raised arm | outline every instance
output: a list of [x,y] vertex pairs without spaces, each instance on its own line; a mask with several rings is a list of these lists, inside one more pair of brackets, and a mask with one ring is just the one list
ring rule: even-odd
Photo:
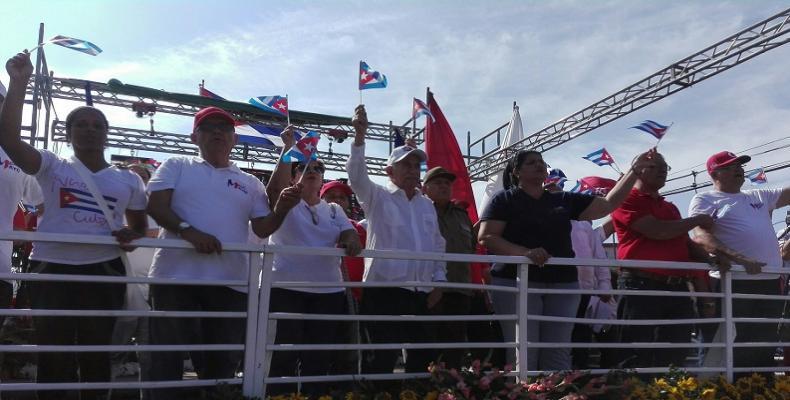
[[352,119],[352,124],[355,130],[354,143],[351,148],[351,152],[346,164],[346,168],[350,185],[358,198],[361,202],[369,204],[374,192],[375,185],[369,177],[367,171],[367,167],[365,159],[365,137],[368,126],[368,121],[364,105],[360,105],[355,108],[355,113]]
[[783,188],[782,192],[777,202],[776,208],[779,208],[790,205],[790,186]]
[[293,125],[288,125],[280,135],[284,144],[278,162],[266,187],[266,193],[270,202],[270,207],[274,208],[275,204],[281,193],[289,184],[291,179],[291,163],[282,162],[284,156],[293,146],[295,142]]
[[646,152],[639,155],[625,175],[621,177],[614,187],[605,198],[601,197],[596,197],[584,211],[580,215],[579,219],[591,221],[607,216],[613,211],[627,198],[637,179],[637,176],[634,170],[640,170],[656,153],[656,149],[652,148]]
[[20,134],[23,106],[27,84],[33,71],[33,67],[30,61],[30,54],[26,52],[18,54],[7,61],[6,69],[10,78],[8,92],[0,114],[0,145],[14,163],[26,173],[31,175],[37,173],[41,166],[41,155],[34,147],[22,140]]

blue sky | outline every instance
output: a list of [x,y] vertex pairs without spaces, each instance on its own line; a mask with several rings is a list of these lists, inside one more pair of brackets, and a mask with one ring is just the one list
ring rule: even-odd
[[[424,98],[426,86],[430,86],[465,150],[467,130],[476,138],[509,120],[513,100],[519,104],[527,135],[787,7],[785,1],[432,1],[238,1],[221,4],[209,1],[6,1],[0,56],[8,57],[23,48],[35,46],[39,22],[46,23],[46,38],[59,34],[91,40],[105,50],[96,58],[53,46],[46,48],[49,64],[57,76],[91,79],[104,82],[113,77],[127,83],[192,94],[203,78],[208,88],[230,99],[244,100],[252,96],[288,93],[292,109],[348,116],[359,99],[356,87],[356,64],[361,58],[388,76],[390,88],[363,93],[371,121],[403,123],[408,119],[412,96]],[[790,144],[786,121],[790,121],[790,46],[783,46],[546,153],[545,158],[573,179],[593,174],[614,177],[613,172],[579,158],[604,145],[622,166],[655,142],[650,136],[626,128],[648,118],[675,125],[659,147],[675,171],[701,163],[711,154],[724,149],[739,151],[781,138],[773,147]],[[148,129],[148,120],[137,120],[129,110],[105,109],[112,125]],[[188,118],[156,117],[157,129],[186,134],[192,125]],[[752,167],[788,160],[786,149],[755,157]],[[769,186],[790,185],[790,171],[784,170],[768,174]],[[685,215],[690,194],[670,197]],[[56,108],[62,118],[75,103],[62,102]],[[774,219],[784,219],[784,209]],[[0,80],[8,83],[4,70]],[[345,144],[334,148],[346,152]]]

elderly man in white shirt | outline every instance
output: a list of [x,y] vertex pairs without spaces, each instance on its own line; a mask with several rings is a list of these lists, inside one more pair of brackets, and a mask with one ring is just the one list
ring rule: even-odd
[[[350,185],[356,194],[368,220],[368,248],[378,250],[389,250],[439,252],[445,252],[445,241],[440,233],[436,211],[431,201],[422,195],[418,188],[420,181],[420,165],[428,158],[423,151],[410,146],[401,146],[394,149],[388,160],[386,170],[389,180],[386,186],[376,184],[369,178],[365,161],[365,136],[368,125],[366,112],[363,105],[356,108],[352,122],[355,129],[355,140],[346,166]],[[403,287],[365,288],[361,303],[361,312],[365,314],[384,315],[422,315],[440,300],[442,290],[425,287]],[[413,260],[375,259],[366,258],[364,282],[401,282],[412,281],[425,282],[446,281],[445,262]],[[414,343],[435,341],[429,325],[421,322],[387,322],[376,321],[365,324],[372,343]],[[398,350],[373,351],[373,360],[363,365],[363,373],[392,373],[397,359]],[[406,372],[425,372],[428,365],[433,360],[435,352],[431,350],[408,350],[407,355]]]

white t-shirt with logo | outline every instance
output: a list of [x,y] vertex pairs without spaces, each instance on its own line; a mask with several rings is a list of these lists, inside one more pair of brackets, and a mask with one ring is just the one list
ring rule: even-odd
[[[330,205],[323,200],[314,206],[310,206],[302,199],[287,215],[279,229],[272,234],[269,239],[269,244],[277,245],[321,247],[335,247],[341,232],[354,229],[341,207],[335,204]],[[278,253],[274,255],[273,268],[273,280],[278,281],[342,282],[343,278],[340,269],[341,257],[333,256],[288,254]],[[314,293],[331,293],[343,291],[343,287],[328,288],[288,288],[292,290]]]
[[[33,177],[24,173],[21,169],[12,162],[4,151],[0,147],[0,231],[13,231],[13,219],[17,210],[20,200],[26,204],[33,205],[37,205],[42,203],[43,199],[40,188]],[[7,273],[11,272],[12,241],[0,241],[0,273]]]
[[[111,230],[104,215],[70,160],[61,158],[49,151],[41,150],[41,167],[35,175],[44,196],[45,212],[38,225],[38,232],[65,233],[99,235],[111,235]],[[126,210],[145,210],[147,202],[143,183],[140,177],[131,171],[111,166],[91,174],[96,186],[103,196],[118,226],[122,226]],[[62,264],[81,265],[111,260],[120,256],[119,247],[110,245],[91,245],[48,242],[34,242],[30,260],[45,261]]]
[[[775,208],[783,189],[758,189],[744,191],[737,193],[726,193],[714,190],[709,192],[696,194],[691,200],[688,213],[690,217],[701,214],[706,214],[714,217],[715,221],[712,231],[713,235],[726,246],[748,257],[766,263],[767,268],[782,268],[783,264],[776,241],[776,235],[772,223],[771,214]],[[777,275],[767,274],[762,274],[749,275],[744,272],[737,272],[732,275],[733,279],[759,280],[776,279]],[[711,276],[719,278],[718,271],[711,271]]]
[[[179,217],[196,229],[214,236],[223,243],[249,243],[249,220],[267,216],[270,212],[264,186],[257,178],[240,170],[234,163],[225,168],[215,168],[199,157],[174,157],[165,161],[157,170],[150,181],[147,189],[149,193],[172,189],[171,208]],[[246,280],[248,276],[249,260],[248,253],[225,251],[220,254],[201,254],[193,249],[156,249],[149,277],[218,280]],[[178,238],[177,233],[161,228],[159,238]],[[232,286],[232,289],[244,292],[246,288]]]

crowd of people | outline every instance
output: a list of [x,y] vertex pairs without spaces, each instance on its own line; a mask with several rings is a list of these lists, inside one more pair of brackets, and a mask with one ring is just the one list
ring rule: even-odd
[[[154,172],[144,168],[118,168],[104,158],[109,123],[101,110],[81,106],[67,115],[66,137],[75,155],[67,159],[25,143],[19,134],[26,86],[33,69],[27,53],[19,53],[5,64],[11,82],[0,113],[0,157],[11,162],[3,171],[3,222],[22,197],[44,205],[38,232],[115,236],[118,246],[36,242],[30,255],[32,272],[66,275],[124,276],[131,267],[126,252],[155,225],[160,238],[181,238],[193,247],[155,250],[147,276],[172,279],[174,284],[151,284],[147,302],[154,311],[245,311],[248,294],[245,287],[210,285],[216,281],[247,280],[251,273],[248,253],[222,251],[223,244],[256,241],[279,245],[344,248],[346,257],[277,252],[273,261],[272,280],[320,283],[317,287],[272,288],[269,311],[312,314],[418,315],[525,314],[574,318],[606,306],[621,319],[678,319],[719,316],[721,306],[714,298],[687,296],[663,297],[636,295],[616,296],[529,293],[527,310],[518,310],[515,293],[462,288],[444,289],[431,286],[434,282],[479,283],[516,287],[518,266],[510,264],[479,270],[472,263],[356,257],[362,249],[474,254],[480,244],[492,255],[527,256],[529,288],[608,290],[612,288],[653,291],[706,292],[718,290],[720,276],[734,263],[746,267],[746,273],[733,273],[734,293],[786,294],[783,278],[761,272],[763,267],[779,268],[788,257],[788,245],[777,246],[770,213],[790,203],[790,188],[743,190],[745,157],[722,151],[708,158],[707,167],[715,189],[694,196],[686,218],[660,194],[670,167],[655,147],[637,156],[620,180],[605,183],[592,194],[568,192],[548,177],[547,165],[539,151],[518,151],[508,163],[504,175],[504,189],[492,198],[475,225],[462,205],[453,201],[454,174],[440,166],[421,173],[427,154],[412,143],[393,149],[386,163],[387,184],[377,184],[367,174],[365,139],[369,122],[363,105],[356,107],[352,121],[355,134],[347,164],[348,183],[325,180],[322,160],[291,163],[279,160],[267,185],[229,161],[236,139],[233,116],[213,106],[196,113],[191,138],[200,150],[197,157],[171,156]],[[359,324],[334,321],[279,319],[276,325],[275,343],[308,344],[515,341],[515,321],[478,322],[371,321]],[[402,356],[406,372],[425,372],[429,364],[438,360],[458,368],[472,356],[503,364],[515,362],[515,351],[411,348],[402,352],[391,348],[371,351],[280,351],[271,358],[270,377],[393,372]],[[157,318],[136,331],[153,345],[244,343],[245,326],[243,318]],[[37,281],[29,283],[32,309],[114,310],[127,304],[126,284]],[[116,318],[36,316],[34,344],[43,345],[109,345],[112,341]],[[100,352],[39,352],[37,382],[110,382],[110,354]],[[598,266],[552,266],[551,257],[607,258],[601,244],[613,231],[618,237],[617,259],[709,263],[712,271],[625,267],[620,271]],[[651,367],[682,366],[689,351],[682,348],[602,351],[601,367]],[[529,320],[527,341],[561,343],[588,342],[602,329],[578,323]],[[629,325],[616,328],[616,341],[689,343],[693,325]],[[566,348],[528,348],[528,370],[563,370],[589,367],[588,352]],[[231,351],[194,351],[189,355],[200,379],[233,378],[244,355]],[[184,355],[181,351],[151,351],[145,373],[153,381],[182,379]],[[783,311],[783,301],[734,299],[733,316],[779,318]],[[735,349],[736,367],[773,366],[773,347]],[[778,341],[776,332],[764,324],[738,323],[736,341]],[[147,399],[172,399],[189,396],[182,388],[146,390]],[[351,280],[392,284],[352,290],[330,284]],[[364,210],[364,222],[348,218],[353,195]],[[107,399],[107,390],[82,390],[82,399]],[[12,285],[0,281],[0,302],[8,307]],[[292,125],[282,133],[285,153],[295,142]],[[64,390],[39,391],[39,399],[64,399]],[[307,393],[321,393],[322,384],[303,386]],[[293,386],[273,385],[272,392],[294,391]],[[702,332],[710,342],[716,334],[716,325]],[[2,252],[4,272],[10,271],[10,256]],[[609,218],[601,228],[593,229],[590,221]],[[206,285],[176,283],[180,280],[205,281]]]

